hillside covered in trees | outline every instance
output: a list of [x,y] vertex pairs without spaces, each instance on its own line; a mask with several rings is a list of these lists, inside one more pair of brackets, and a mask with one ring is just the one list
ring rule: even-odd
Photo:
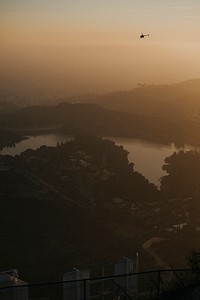
[[[0,156],[1,196],[0,194],[1,209],[0,213],[2,246],[0,252],[2,258],[0,265],[1,270],[17,267],[24,280],[33,281],[57,280],[61,278],[63,273],[75,266],[84,267],[103,262],[118,259],[124,255],[134,255],[141,246],[143,239],[147,238],[158,218],[150,206],[161,201],[158,191],[154,185],[149,183],[142,175],[134,171],[133,165],[128,162],[127,151],[110,141],[90,136],[77,138],[64,144],[58,144],[56,148],[43,146],[35,151],[30,149],[15,157],[5,156]],[[145,225],[147,214],[149,215],[147,224]]]
[[[199,249],[200,236],[198,231],[199,223],[199,190],[192,191],[198,182],[198,170],[199,152],[179,152],[166,159],[165,168],[169,174],[161,179],[161,191],[151,184],[140,174],[134,170],[134,165],[129,163],[126,150],[111,141],[92,136],[80,136],[68,142],[52,147],[43,146],[36,150],[29,149],[17,156],[0,156],[1,192],[0,196],[1,208],[0,212],[2,245],[0,251],[2,258],[0,269],[6,269],[17,267],[25,280],[30,281],[43,281],[60,279],[63,273],[77,266],[81,268],[119,259],[125,255],[132,256],[139,251],[140,255],[140,270],[144,269],[159,268],[154,259],[143,248],[144,243],[153,237],[158,236],[162,237],[163,241],[151,247],[161,256],[167,264],[179,267],[184,266],[185,257],[192,247]],[[176,224],[184,224],[183,228],[178,228]],[[179,257],[173,249],[179,249]]]

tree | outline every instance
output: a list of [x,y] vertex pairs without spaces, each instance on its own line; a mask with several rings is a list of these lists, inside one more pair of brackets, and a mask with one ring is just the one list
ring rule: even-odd
[[165,158],[165,164],[162,168],[169,174],[162,177],[160,181],[161,183],[161,191],[169,197],[184,198],[192,197],[194,200],[198,200],[200,197],[200,151],[198,150],[182,151],[182,150],[177,153],[175,152],[172,156]]

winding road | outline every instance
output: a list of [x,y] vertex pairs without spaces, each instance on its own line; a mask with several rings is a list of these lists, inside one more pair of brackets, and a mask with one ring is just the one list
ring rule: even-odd
[[153,257],[158,265],[162,268],[167,269],[169,268],[169,264],[163,260],[163,259],[152,247],[153,244],[161,242],[169,239],[165,238],[154,237],[150,239],[143,243],[143,249]]

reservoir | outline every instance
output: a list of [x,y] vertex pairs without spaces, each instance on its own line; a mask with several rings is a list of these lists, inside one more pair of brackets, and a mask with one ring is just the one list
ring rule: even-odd
[[[196,148],[191,146],[185,145],[184,147],[177,149],[174,144],[165,145],[151,142],[143,140],[134,139],[117,137],[106,137],[109,139],[114,141],[117,145],[122,145],[124,149],[128,151],[129,155],[128,154],[129,161],[134,163],[134,170],[139,172],[149,180],[149,182],[153,183],[157,186],[159,186],[159,179],[163,176],[167,173],[161,169],[164,164],[164,159],[167,157],[180,150],[190,150]],[[72,139],[72,137],[59,134],[45,134],[47,135],[28,136],[28,139],[22,141],[16,144],[15,147],[10,148],[4,147],[0,152],[1,155],[11,155],[13,156],[19,154],[27,149],[36,149],[43,145],[50,146],[55,146],[59,143]]]

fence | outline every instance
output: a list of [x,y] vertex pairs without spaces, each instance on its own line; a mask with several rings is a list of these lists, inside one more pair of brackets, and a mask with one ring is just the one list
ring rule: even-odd
[[[141,272],[131,274],[107,276],[66,281],[24,285],[0,287],[0,300],[90,300],[128,300],[143,299],[149,296],[154,296],[157,300],[165,288],[170,286],[171,282],[175,279],[183,280],[190,277],[194,274],[194,270],[190,269],[177,269],[171,270],[161,270]],[[137,281],[137,290],[135,290],[133,285]],[[29,292],[23,294],[24,289]],[[126,285],[128,281],[129,285]]]

